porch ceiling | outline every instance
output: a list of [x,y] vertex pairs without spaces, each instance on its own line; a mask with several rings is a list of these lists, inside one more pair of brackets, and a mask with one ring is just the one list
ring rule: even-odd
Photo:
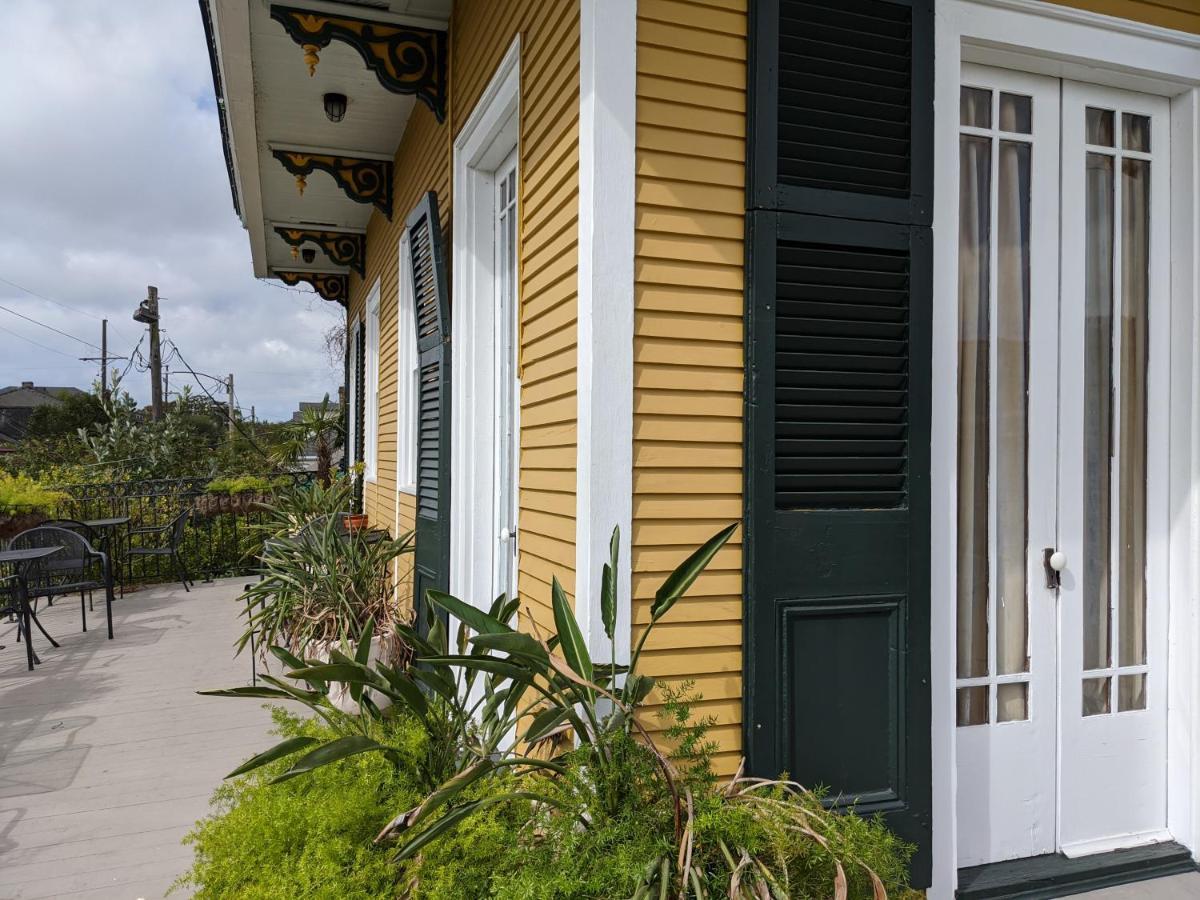
[[[389,91],[353,46],[337,38],[320,47],[315,71],[310,76],[305,50],[271,14],[272,0],[199,0],[208,18],[218,96],[222,101],[227,155],[237,208],[249,235],[255,276],[266,277],[277,271],[348,273],[351,266],[335,263],[315,242],[303,244],[317,251],[312,264],[293,257],[292,247],[275,231],[276,226],[328,231],[362,232],[375,206],[355,200],[320,167],[306,175],[302,196],[294,173],[287,171],[271,150],[301,151],[367,160],[391,160],[418,97]],[[379,25],[399,25],[444,32],[453,0],[361,0],[357,2],[329,2],[325,0],[279,0],[278,4],[316,14],[368,20]],[[342,122],[330,122],[323,109],[323,96],[331,92],[347,96],[347,110]]]

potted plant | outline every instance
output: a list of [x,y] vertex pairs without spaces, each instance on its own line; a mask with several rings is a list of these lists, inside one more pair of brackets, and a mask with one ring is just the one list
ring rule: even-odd
[[[305,525],[273,534],[265,540],[261,560],[262,579],[250,585],[242,596],[246,626],[236,645],[239,651],[253,640],[263,651],[275,644],[302,658],[336,660],[342,646],[359,643],[369,622],[374,622],[370,657],[387,663],[398,658],[408,646],[400,635],[408,614],[395,601],[391,575],[393,559],[412,550],[412,535],[370,541],[347,539],[338,513],[327,512],[310,517]],[[292,516],[283,507],[288,502],[306,503],[303,492],[294,492],[285,503],[271,509],[276,522],[292,522]],[[342,508],[349,485],[340,489],[322,490],[323,500],[332,509]],[[348,709],[358,704],[348,701]]]
[[363,514],[347,513],[342,516],[343,525],[349,533],[353,534],[368,527],[368,514]]
[[209,482],[203,494],[195,498],[194,506],[198,515],[204,517],[210,517],[223,513],[243,515],[260,509],[268,502],[271,485],[267,478],[260,476],[245,475],[232,477],[219,477]]

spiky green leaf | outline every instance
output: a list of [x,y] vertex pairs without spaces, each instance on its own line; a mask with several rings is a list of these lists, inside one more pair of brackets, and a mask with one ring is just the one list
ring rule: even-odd
[[445,610],[467,625],[478,634],[497,633],[505,633],[512,632],[512,628],[472,605],[442,592],[431,589],[426,593],[430,602]]
[[226,776],[226,780],[241,775],[296,752],[318,742],[316,738],[305,736],[296,736],[283,741],[268,750],[254,756]]
[[552,598],[553,614],[563,656],[573,671],[587,681],[591,681],[593,676],[592,662],[585,643],[582,632],[577,623],[565,593],[556,577],[552,577]]
[[360,735],[350,735],[327,743],[307,754],[297,761],[289,770],[272,780],[272,784],[285,781],[342,759],[365,752],[384,751],[390,749],[367,737]]
[[738,525],[734,523],[719,532],[693,553],[671,573],[656,593],[655,600],[651,608],[651,621],[656,621],[666,614],[694,582],[716,554],[732,536]]

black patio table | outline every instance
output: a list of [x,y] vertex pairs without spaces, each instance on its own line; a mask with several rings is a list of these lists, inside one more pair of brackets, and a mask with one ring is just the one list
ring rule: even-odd
[[25,571],[29,564],[57,553],[64,549],[61,545],[15,550],[0,550],[0,566],[13,566],[17,581],[16,592],[18,620],[18,635],[23,631],[25,638],[28,670],[33,671],[35,664],[41,662],[33,650],[31,624],[35,624],[47,640],[55,647],[60,646],[45,630],[37,618],[28,601]]
[[132,519],[129,515],[111,517],[86,520],[82,523],[100,535],[101,545],[99,549],[107,555],[113,568],[116,573],[121,597],[123,597],[124,581],[123,565],[118,563],[112,549],[114,544],[113,537],[118,529],[129,524]]

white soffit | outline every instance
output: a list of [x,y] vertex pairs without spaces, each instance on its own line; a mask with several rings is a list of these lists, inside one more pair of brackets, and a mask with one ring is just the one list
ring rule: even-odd
[[[303,197],[298,190],[296,180],[271,153],[271,148],[307,149],[353,157],[392,159],[418,98],[387,91],[354,48],[336,39],[320,50],[316,72],[310,77],[302,49],[270,15],[271,0],[211,0],[242,220],[249,233],[255,276],[266,277],[273,268],[301,271],[344,271],[319,251],[311,266],[292,258],[291,247],[273,231],[274,224],[353,231],[365,228],[375,207],[350,199],[325,171],[313,171],[307,178]],[[446,28],[452,0],[365,0],[347,3],[324,0],[279,0],[284,5],[318,12],[428,28]],[[347,113],[340,123],[330,122],[323,110],[323,95],[336,92],[348,97]]]

